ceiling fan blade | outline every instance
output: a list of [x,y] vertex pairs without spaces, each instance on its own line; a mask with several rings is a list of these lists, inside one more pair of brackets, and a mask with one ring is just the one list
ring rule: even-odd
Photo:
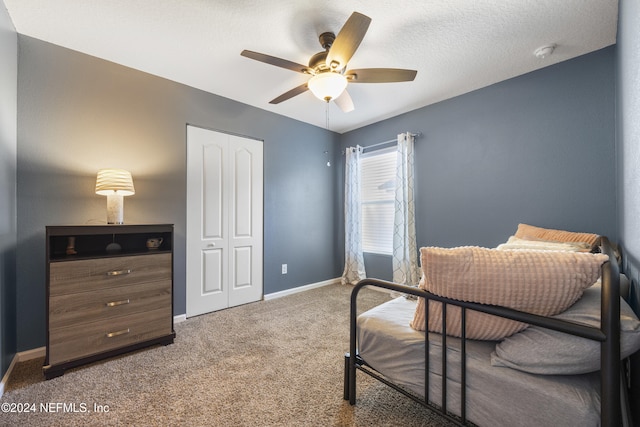
[[334,99],[335,104],[344,112],[346,113],[354,110],[354,105],[352,99],[349,94],[346,90],[344,90],[341,95]]
[[308,90],[307,82],[293,89],[288,91],[269,102],[271,104],[278,104],[289,99],[302,93]]
[[298,72],[308,74],[310,69],[307,66],[283,59],[276,57],[252,51],[247,50],[243,50],[241,53],[242,56],[272,65],[287,69]]
[[398,69],[388,68],[371,68],[369,69],[360,69],[348,70],[345,75],[350,83],[376,83],[399,82],[412,81],[416,78],[417,70]]
[[357,49],[365,35],[372,19],[355,11],[349,18],[336,37],[327,55],[326,62],[327,66],[336,71],[342,70],[347,64]]

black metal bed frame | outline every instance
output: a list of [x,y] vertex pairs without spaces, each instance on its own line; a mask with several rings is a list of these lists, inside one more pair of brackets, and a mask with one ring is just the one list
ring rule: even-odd
[[[375,279],[365,279],[356,284],[351,295],[350,318],[350,344],[349,353],[345,354],[344,399],[355,405],[356,401],[356,370],[360,370],[461,426],[470,425],[466,417],[466,310],[473,310],[594,340],[601,342],[601,426],[606,427],[617,427],[622,425],[622,409],[625,402],[621,402],[620,321],[620,305],[619,268],[615,254],[607,238],[601,237],[601,252],[609,256],[609,260],[602,265],[601,327],[597,328],[552,318],[527,313],[503,307],[454,300],[438,296],[417,288]],[[441,406],[436,405],[429,401],[429,333],[425,333],[425,384],[424,397],[420,397],[398,386],[370,367],[357,351],[357,298],[361,289],[373,286],[432,300],[443,303],[442,316],[442,355]],[[447,377],[446,308],[448,304],[461,307],[462,335],[460,339],[461,345],[461,408],[458,416],[447,409]],[[429,319],[428,310],[429,304],[425,303],[425,322]]]

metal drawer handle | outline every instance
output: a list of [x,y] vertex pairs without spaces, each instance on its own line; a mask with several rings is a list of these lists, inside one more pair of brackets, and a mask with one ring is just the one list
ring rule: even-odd
[[117,270],[109,271],[105,274],[108,276],[114,276],[130,274],[132,273],[132,270],[130,269],[127,269],[123,270]]
[[105,337],[110,338],[122,335],[127,334],[131,331],[130,330],[128,327],[127,329],[113,332],[107,333]]
[[129,304],[131,300],[127,299],[126,300],[114,301],[106,303],[106,306],[109,307],[113,307],[121,305]]

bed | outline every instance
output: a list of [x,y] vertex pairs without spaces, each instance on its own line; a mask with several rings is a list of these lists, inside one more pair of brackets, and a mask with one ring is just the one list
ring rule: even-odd
[[[598,246],[604,260],[598,267],[599,280],[579,292],[580,298],[556,315],[546,316],[507,307],[450,298],[417,288],[374,279],[364,279],[353,288],[351,299],[350,350],[345,356],[344,398],[354,405],[356,401],[356,371],[364,372],[460,425],[497,426],[598,426],[629,425],[630,419],[621,359],[640,349],[640,323],[621,297],[619,266],[617,256],[607,238],[598,236]],[[469,338],[466,333],[478,323],[473,316],[480,314],[498,316],[522,327],[516,332],[498,340]],[[373,286],[404,294],[357,316],[357,302],[359,290]],[[543,351],[545,347],[537,341],[539,335],[553,335],[551,356]],[[424,313],[426,329],[440,332],[424,332],[412,328],[418,313]],[[454,315],[454,309],[459,311],[460,329],[454,333],[447,332],[453,328],[446,315]],[[437,327],[428,326],[433,320],[429,313],[433,311],[432,303],[442,307]],[[583,307],[596,304],[595,320],[584,321]],[[514,362],[507,357],[515,348],[524,359]],[[566,353],[557,362],[556,350]],[[415,297],[424,298],[421,309]],[[548,358],[549,366],[537,361]],[[515,252],[548,252],[524,250]]]

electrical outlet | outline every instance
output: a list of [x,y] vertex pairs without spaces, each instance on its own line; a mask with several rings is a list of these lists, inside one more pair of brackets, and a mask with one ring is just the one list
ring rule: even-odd
[[287,264],[282,264],[282,272],[283,276],[285,274],[287,274]]

